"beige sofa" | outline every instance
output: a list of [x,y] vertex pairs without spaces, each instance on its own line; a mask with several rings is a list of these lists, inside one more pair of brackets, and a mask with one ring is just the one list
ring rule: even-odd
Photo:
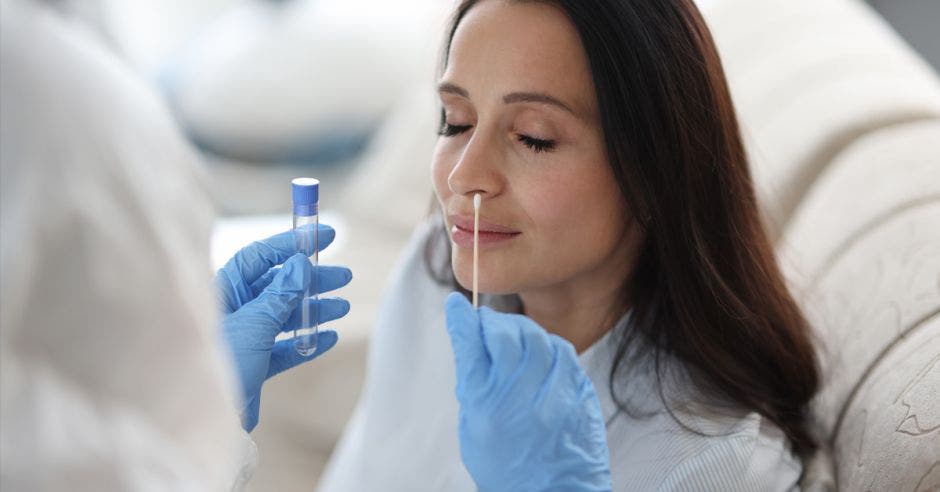
[[747,141],[757,187],[777,243],[781,264],[817,333],[825,380],[813,408],[818,436],[826,446],[810,464],[804,485],[823,489],[921,491],[940,489],[940,79],[868,6],[853,0],[733,0],[716,3],[707,13],[726,68]]
[[[720,48],[752,162],[756,185],[787,276],[817,332],[825,382],[812,410],[824,448],[808,465],[804,486],[813,489],[926,491],[940,489],[940,79],[870,8],[855,0],[702,0],[703,9]],[[357,398],[371,325],[383,281],[414,224],[423,216],[430,198],[429,166],[436,115],[430,67],[426,86],[418,87],[390,122],[346,191],[347,248],[338,260],[352,265],[357,280],[346,291],[356,314],[338,327],[345,338],[331,355],[267,385],[262,427],[255,433],[263,454],[254,489],[304,490],[314,481]]]

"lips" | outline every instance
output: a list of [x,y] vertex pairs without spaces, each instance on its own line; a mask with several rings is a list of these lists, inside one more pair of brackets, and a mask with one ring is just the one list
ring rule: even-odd
[[[481,247],[495,245],[509,241],[521,234],[521,232],[499,224],[487,221],[481,218],[479,224],[478,240]],[[452,215],[448,217],[449,221],[452,225],[451,232],[451,236],[454,243],[461,247],[473,248],[473,235],[474,221],[472,216],[458,215]]]
[[[480,233],[518,234],[520,232],[510,228],[494,223],[485,220],[481,218],[479,222]],[[473,232],[474,224],[474,220],[472,216],[456,215],[451,215],[449,218],[450,223],[455,226],[466,231]]]

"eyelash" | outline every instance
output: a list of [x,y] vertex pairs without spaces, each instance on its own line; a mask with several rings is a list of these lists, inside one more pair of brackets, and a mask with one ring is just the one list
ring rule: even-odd
[[[546,152],[552,152],[555,148],[555,141],[539,139],[524,135],[518,135],[517,140],[527,146],[535,153]],[[452,137],[460,134],[471,128],[471,125],[452,125],[444,122],[438,134],[445,137]]]
[[524,135],[518,135],[517,139],[536,153],[553,151],[555,147],[555,142],[551,140],[544,140],[531,137]]
[[448,123],[444,123],[439,131],[439,135],[447,137],[452,137],[462,133],[471,128],[471,125],[452,125]]

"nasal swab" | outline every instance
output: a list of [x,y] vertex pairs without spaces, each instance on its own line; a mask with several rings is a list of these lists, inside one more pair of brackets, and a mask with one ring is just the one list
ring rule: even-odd
[[478,306],[478,250],[479,228],[479,212],[481,207],[482,197],[479,193],[474,195],[473,199],[474,213],[473,249],[473,264],[472,287],[472,304],[476,309]]

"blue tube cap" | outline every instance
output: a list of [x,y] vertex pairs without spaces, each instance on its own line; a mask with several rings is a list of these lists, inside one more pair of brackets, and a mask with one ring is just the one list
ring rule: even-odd
[[302,177],[293,179],[291,183],[294,215],[303,216],[310,216],[318,214],[319,185],[319,180],[314,178]]

